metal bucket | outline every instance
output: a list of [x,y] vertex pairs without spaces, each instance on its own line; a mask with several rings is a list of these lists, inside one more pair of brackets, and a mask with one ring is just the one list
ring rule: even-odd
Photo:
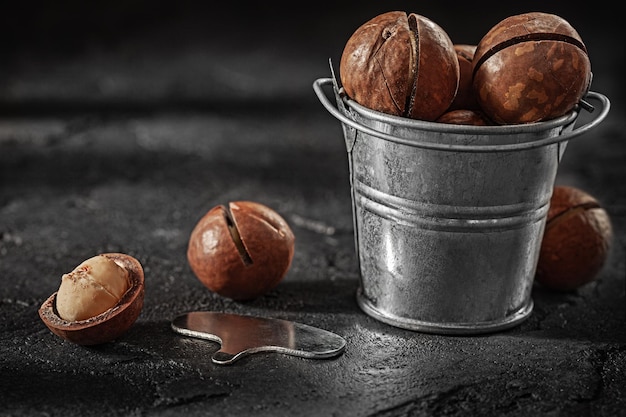
[[[524,125],[490,126],[475,126],[434,123],[383,114],[359,105],[344,94],[333,77],[317,79],[312,86],[324,107],[342,123],[350,170],[355,243],[360,272],[360,283],[357,293],[358,304],[366,314],[393,326],[427,333],[450,334],[473,334],[497,331],[513,327],[527,318],[533,309],[531,293],[547,213],[558,166],[568,141],[590,130],[605,118],[611,104],[603,94],[589,92],[586,97],[599,101],[603,108],[587,125],[574,128],[579,109],[555,120]],[[332,84],[335,95],[334,105],[327,97],[323,88]]]

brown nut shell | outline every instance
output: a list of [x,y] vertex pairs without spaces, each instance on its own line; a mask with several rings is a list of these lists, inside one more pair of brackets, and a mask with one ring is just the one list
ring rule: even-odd
[[473,86],[479,105],[488,117],[498,124],[519,124],[536,122],[553,119],[564,115],[573,110],[589,89],[591,81],[591,66],[586,47],[577,31],[562,17],[552,14],[540,12],[531,12],[508,17],[492,27],[478,43],[473,62]]
[[608,256],[610,247],[613,237],[612,225],[608,214],[594,197],[583,191],[574,187],[558,186],[554,188],[551,200],[535,278],[538,283],[547,288],[560,291],[571,291],[596,279]]
[[477,46],[468,44],[455,44],[454,47],[459,63],[459,84],[456,95],[448,110],[457,110],[461,109],[468,110],[478,110],[480,107],[476,99],[473,87],[473,59]]
[[480,126],[488,126],[493,124],[484,116],[481,111],[477,110],[457,109],[459,110],[451,110],[445,113],[436,120],[439,123]]
[[391,11],[376,16],[359,27],[346,42],[340,61],[340,78],[346,95],[365,107],[388,114],[415,119],[434,121],[447,110],[455,97],[459,81],[459,64],[453,44],[445,31],[430,19],[414,13],[408,14],[402,11]]
[[285,276],[291,264],[294,254],[294,234],[286,221],[274,210],[262,204],[250,201],[229,202],[228,208],[221,205],[213,207],[197,223],[190,236],[187,253],[188,262],[196,277],[210,290],[225,297],[240,301],[251,300],[274,288]]
[[143,268],[139,261],[132,256],[121,253],[104,253],[103,255],[113,260],[129,272],[130,287],[114,307],[90,319],[77,321],[66,321],[59,316],[56,310],[56,292],[49,297],[41,306],[38,311],[41,319],[48,328],[56,335],[71,342],[81,345],[97,345],[114,340],[126,333],[134,323],[140,314],[143,307],[144,297],[144,273]]

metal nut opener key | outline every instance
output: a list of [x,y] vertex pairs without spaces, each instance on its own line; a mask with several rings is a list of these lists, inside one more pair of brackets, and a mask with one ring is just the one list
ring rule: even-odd
[[276,352],[309,359],[321,359],[334,357],[342,353],[346,345],[345,339],[329,331],[299,323],[285,320],[227,313],[204,311],[197,311],[180,315],[173,320],[171,325],[173,330],[178,333],[186,336],[210,340],[221,344],[221,348],[211,357],[213,363],[224,365],[230,364],[247,355],[259,352]]

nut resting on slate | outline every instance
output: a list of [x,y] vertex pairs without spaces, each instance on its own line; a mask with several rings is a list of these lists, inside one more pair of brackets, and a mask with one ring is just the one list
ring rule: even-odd
[[357,28],[345,44],[340,63],[340,80],[347,96],[363,106],[373,110],[392,115],[428,121],[434,121],[446,111],[454,100],[459,83],[459,63],[453,44],[445,31],[438,25],[426,17],[413,13],[408,14],[402,11],[392,11],[378,15]]
[[473,86],[478,103],[486,115],[497,124],[517,124],[537,122],[556,118],[564,115],[573,110],[590,88],[591,80],[591,66],[586,47],[577,31],[565,19],[553,14],[538,12],[531,12],[508,17],[492,27],[478,43],[473,59]]
[[40,318],[53,333],[62,338],[80,345],[94,345],[112,341],[128,331],[138,317],[143,307],[144,293],[144,273],[140,262],[132,256],[120,253],[104,253],[86,260],[69,273],[63,275],[59,290],[50,296],[39,308]]
[[571,291],[596,279],[600,271],[607,260],[613,237],[612,225],[608,214],[596,199],[586,192],[574,187],[558,186],[553,190],[535,278],[538,283],[547,288],[560,291]]
[[274,210],[262,204],[250,201],[229,202],[228,206],[219,205],[212,208],[198,221],[191,233],[187,251],[188,263],[199,281],[212,291],[222,296],[239,301],[251,300],[262,295],[275,287],[284,277],[290,267],[294,254],[294,235],[288,223]]

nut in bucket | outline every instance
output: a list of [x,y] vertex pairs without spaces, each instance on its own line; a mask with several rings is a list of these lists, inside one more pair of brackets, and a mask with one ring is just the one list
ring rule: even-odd
[[346,92],[350,97],[366,107],[386,113],[417,119],[433,121],[443,114],[453,101],[459,84],[459,63],[454,46],[445,31],[433,21],[418,14],[393,11],[378,15],[358,28],[348,40],[343,51],[340,64],[340,77]]
[[496,123],[503,124],[529,123],[552,119],[563,115],[572,110],[578,104],[589,89],[591,82],[591,66],[586,47],[577,31],[562,17],[550,13],[532,12],[508,17],[491,28],[478,44],[473,61],[473,82],[476,98],[484,112]]

